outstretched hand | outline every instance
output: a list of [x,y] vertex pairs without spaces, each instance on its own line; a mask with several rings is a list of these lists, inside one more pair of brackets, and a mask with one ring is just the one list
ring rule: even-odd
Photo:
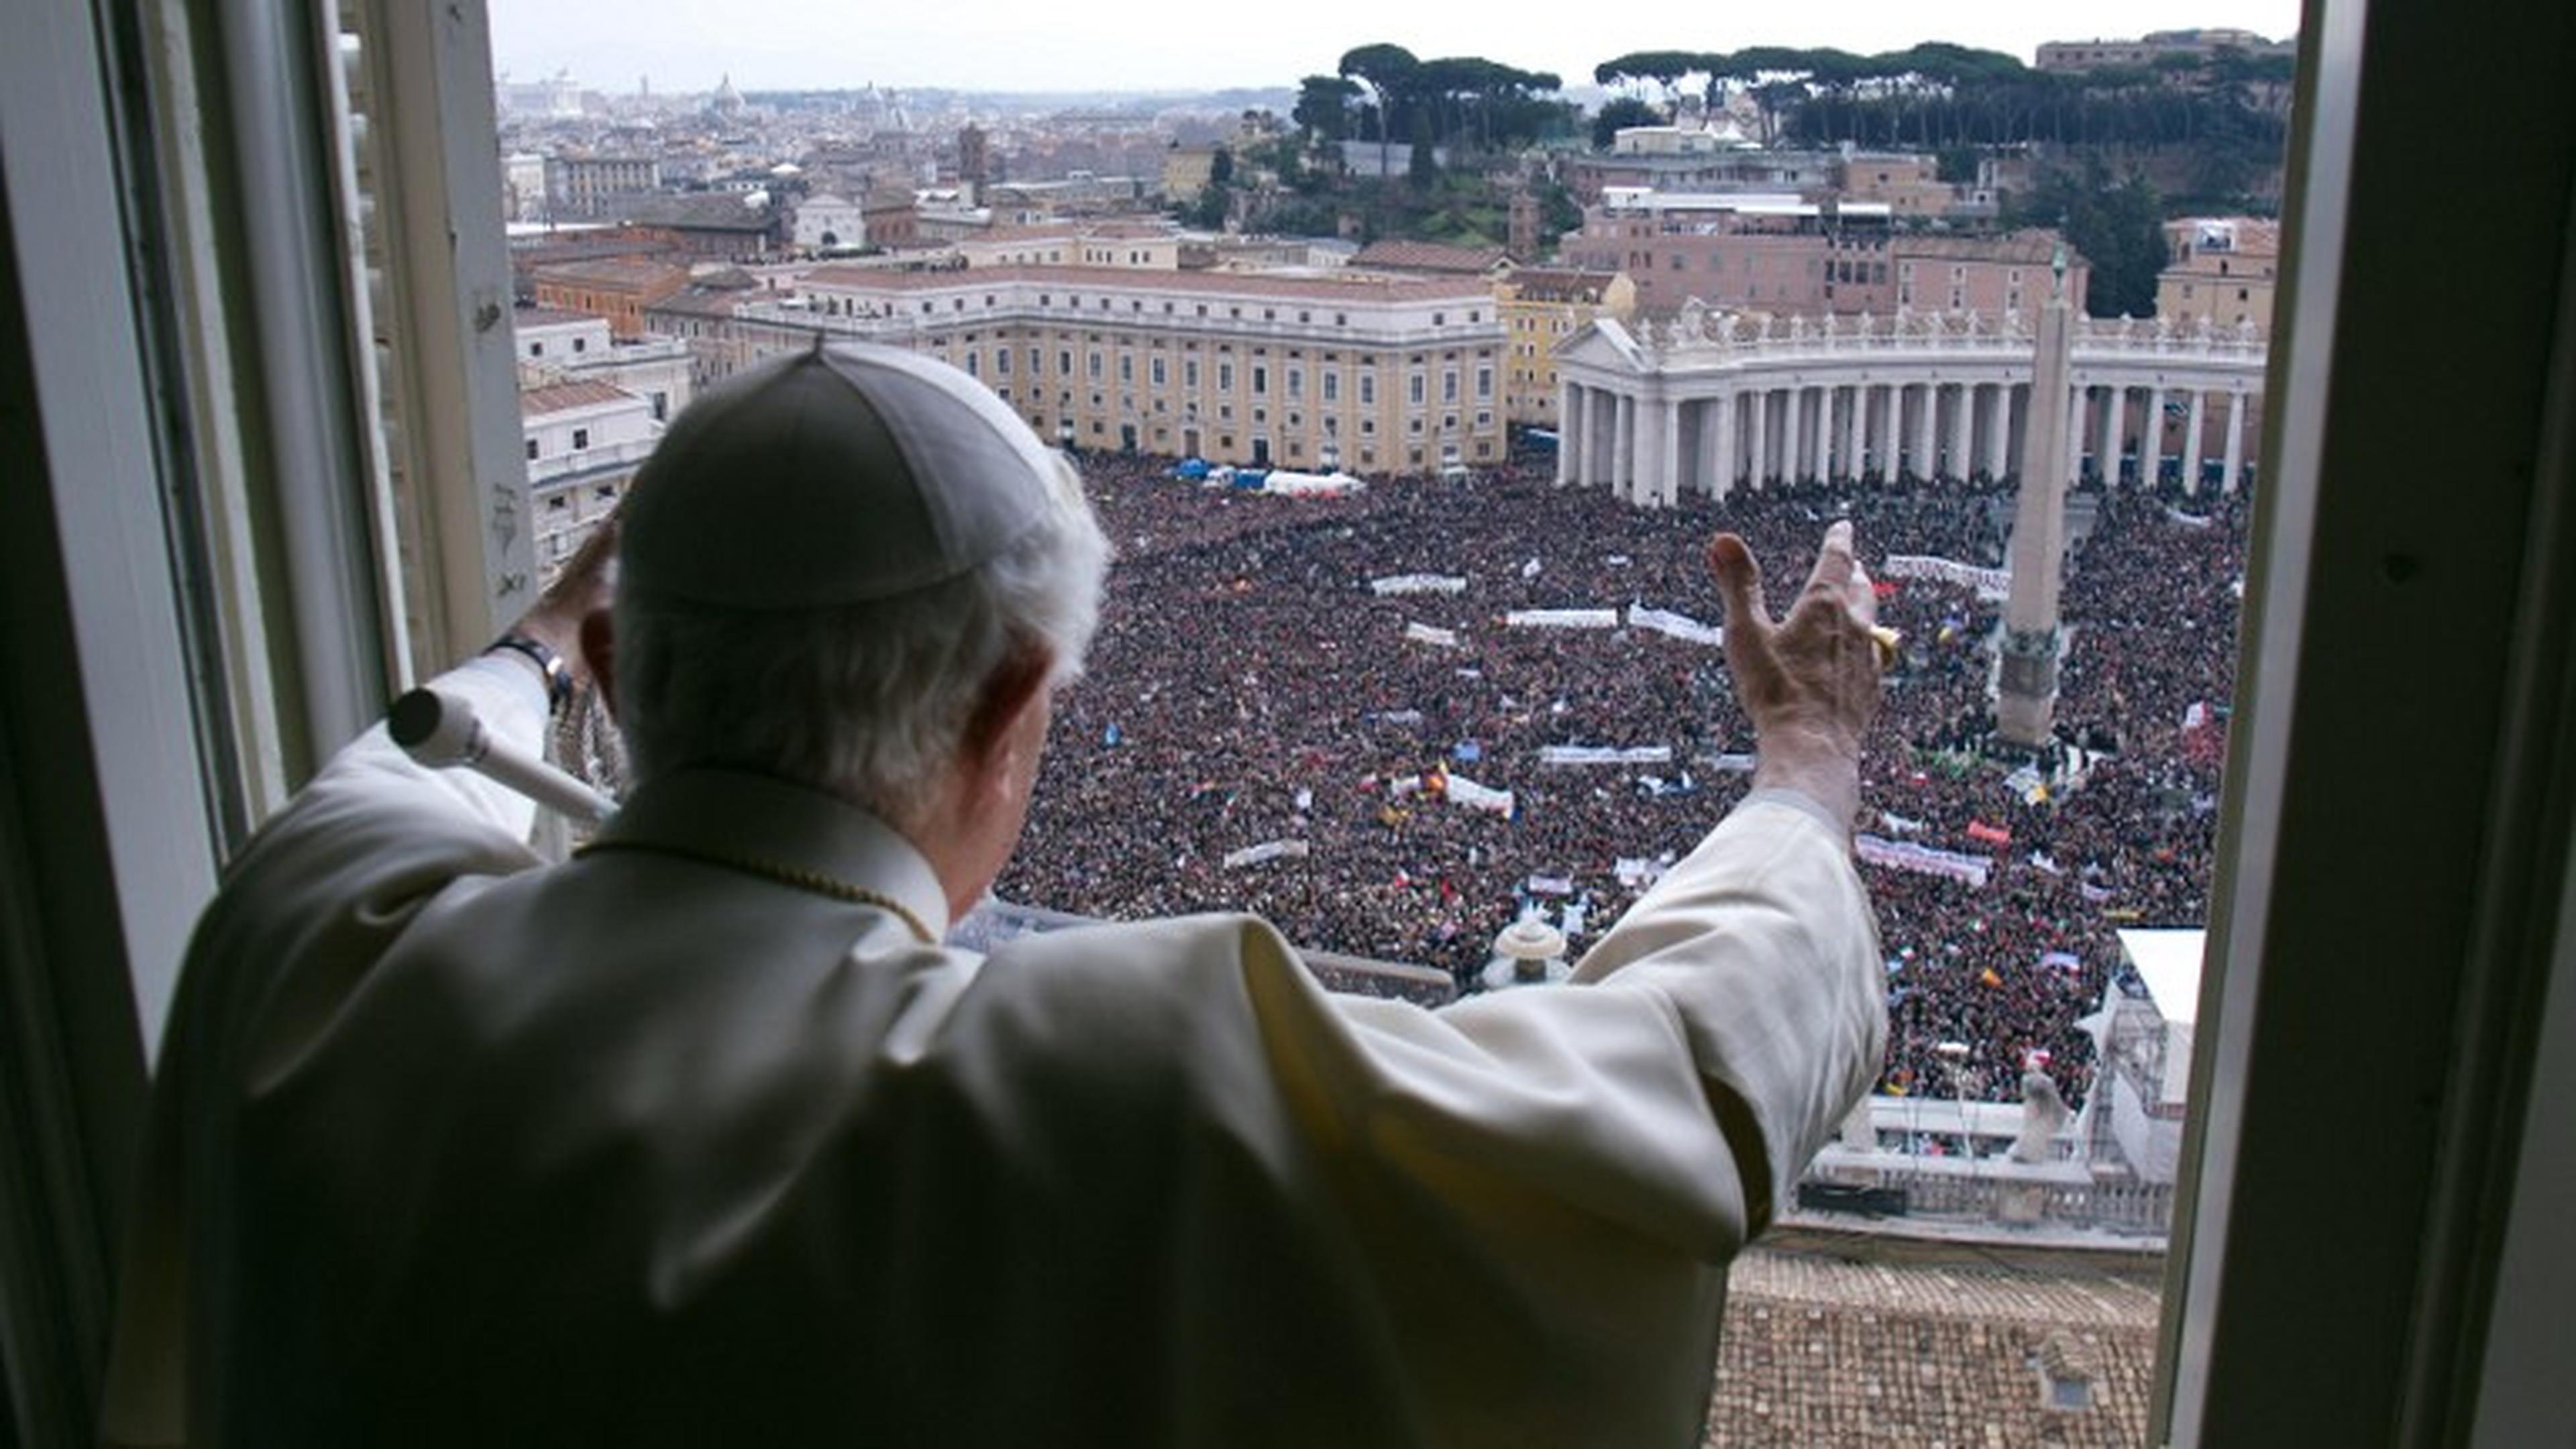
[[614,512],[600,522],[513,628],[551,647],[572,671],[576,683],[584,682],[588,673],[581,641],[582,622],[587,615],[610,607],[614,593],[614,557],[620,517]]
[[1725,606],[1724,648],[1737,692],[1756,729],[1755,788],[1788,788],[1808,794],[1848,823],[1859,811],[1858,765],[1861,738],[1879,703],[1880,671],[1874,590],[1852,547],[1852,524],[1846,519],[1830,526],[1810,577],[1785,619],[1774,624],[1762,599],[1760,569],[1743,539],[1731,533],[1719,534],[1710,545],[1710,558]]

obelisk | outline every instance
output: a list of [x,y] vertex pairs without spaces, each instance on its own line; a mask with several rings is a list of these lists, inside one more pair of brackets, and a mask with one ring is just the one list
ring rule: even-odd
[[2057,683],[2059,608],[2069,466],[2071,315],[2064,289],[2066,257],[2062,243],[2053,258],[2051,294],[2039,318],[2030,402],[2020,462],[2020,481],[2009,556],[2010,578],[1999,672],[1998,735],[2010,744],[2037,748],[2050,740]]

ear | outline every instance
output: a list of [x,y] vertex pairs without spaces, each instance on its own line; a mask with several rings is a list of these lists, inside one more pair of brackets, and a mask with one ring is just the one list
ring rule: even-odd
[[1054,666],[1051,652],[1035,646],[1015,647],[988,679],[961,741],[961,756],[982,766],[1002,761],[1023,732],[1019,727],[1028,714],[1042,704]]
[[611,609],[603,607],[590,610],[581,619],[578,639],[582,661],[595,685],[598,699],[614,721],[616,711],[616,697],[614,687],[613,629]]

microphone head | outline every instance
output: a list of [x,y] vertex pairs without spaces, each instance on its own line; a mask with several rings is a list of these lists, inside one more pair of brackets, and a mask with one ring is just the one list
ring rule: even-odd
[[395,700],[387,720],[388,731],[394,742],[419,763],[438,769],[472,762],[484,752],[481,725],[467,701],[426,688],[414,688]]

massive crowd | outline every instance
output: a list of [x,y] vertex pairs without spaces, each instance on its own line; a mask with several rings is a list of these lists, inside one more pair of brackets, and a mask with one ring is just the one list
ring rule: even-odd
[[[2231,684],[2244,527],[2232,506],[2201,515],[2131,493],[2080,497],[2064,605],[2069,633],[2058,713],[2064,743],[2022,774],[1975,752],[1989,728],[1991,650],[2001,605],[1945,581],[1883,578],[1890,553],[2001,566],[2011,496],[1952,485],[1902,491],[1783,489],[1655,512],[1552,483],[1537,462],[1463,480],[1395,479],[1348,498],[1277,498],[1175,481],[1153,460],[1090,458],[1085,473],[1119,555],[1087,674],[1062,697],[1029,831],[998,889],[1008,899],[1104,918],[1249,909],[1304,946],[1445,968],[1472,991],[1497,931],[1531,908],[1565,924],[1578,951],[1741,797],[1752,739],[1713,644],[1627,623],[1630,605],[1715,624],[1721,617],[1704,543],[1720,527],[1745,535],[1765,565],[1775,611],[1788,606],[1827,520],[1848,513],[1904,647],[1864,761],[1865,835],[1984,864],[1985,884],[1868,863],[1887,961],[1892,1037],[1881,1090],[2014,1096],[2028,1054],[2040,1049],[2071,1100],[2090,1086],[2090,1044],[2075,1027],[2118,968],[2117,926],[2198,926],[2206,913],[2222,720]],[[1532,627],[1504,622],[1512,610],[1621,609],[1621,628]],[[1670,749],[1669,763],[1546,764],[1548,746]],[[1410,574],[1465,580],[1455,592],[1378,593],[1372,582]]]

